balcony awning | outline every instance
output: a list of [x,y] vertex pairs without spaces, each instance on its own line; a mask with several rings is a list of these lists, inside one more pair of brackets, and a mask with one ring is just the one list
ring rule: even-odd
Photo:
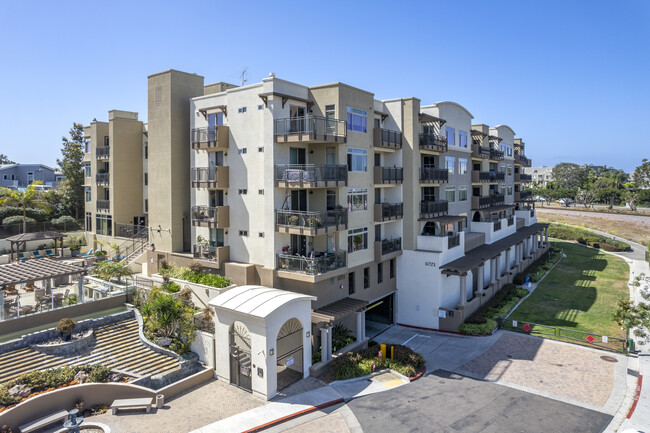
[[360,311],[368,305],[367,301],[349,298],[344,298],[316,310],[312,311],[312,323],[332,323],[344,317],[356,312]]
[[491,244],[486,244],[466,252],[464,256],[447,264],[440,266],[442,273],[449,275],[463,275],[474,268],[497,256],[499,254],[522,241],[535,233],[538,233],[545,229],[549,224],[541,223],[537,223],[530,226],[521,228],[517,232]]
[[423,221],[430,222],[434,222],[442,224],[442,225],[454,223],[458,221],[462,221],[466,220],[467,217],[462,215],[444,215],[446,216],[441,216],[437,217],[429,218],[424,219]]
[[503,139],[499,137],[490,135],[488,136],[489,140],[495,140],[500,143]]
[[218,109],[218,110],[222,111],[223,114],[227,116],[227,106],[225,105],[216,105],[216,106],[200,108],[199,111],[203,116],[205,119],[207,116],[207,112],[209,111]]
[[446,121],[446,120],[424,113],[419,113],[419,119],[420,123],[437,123],[441,125],[442,125],[447,122]]
[[268,104],[268,97],[278,97],[282,98],[282,109],[288,100],[292,100],[300,102],[306,103],[308,108],[315,103],[308,99],[302,98],[295,96],[277,92],[264,92],[257,95],[263,100],[266,108]]
[[488,134],[481,131],[472,129],[471,131],[471,135],[473,136],[475,135],[484,136],[482,137],[488,136]]

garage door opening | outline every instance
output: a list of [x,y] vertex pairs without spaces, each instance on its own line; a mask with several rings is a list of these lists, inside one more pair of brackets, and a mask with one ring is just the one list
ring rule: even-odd
[[394,324],[394,310],[393,306],[394,298],[394,293],[372,303],[366,308],[365,316],[366,334],[366,338],[372,338],[384,331]]

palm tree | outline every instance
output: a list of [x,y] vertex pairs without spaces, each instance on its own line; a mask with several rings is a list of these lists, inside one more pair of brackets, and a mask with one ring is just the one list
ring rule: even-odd
[[122,262],[114,262],[102,261],[95,264],[93,268],[93,273],[98,276],[102,279],[109,282],[111,278],[117,278],[120,283],[123,276],[124,277],[131,276],[133,272],[130,267],[126,263]]
[[41,190],[36,189],[36,185],[41,185],[43,181],[36,181],[29,185],[27,189],[23,191],[0,187],[0,206],[17,206],[22,208],[23,214],[23,233],[26,233],[27,211],[28,208],[40,208],[49,212],[50,208],[47,202],[44,198],[43,193]]

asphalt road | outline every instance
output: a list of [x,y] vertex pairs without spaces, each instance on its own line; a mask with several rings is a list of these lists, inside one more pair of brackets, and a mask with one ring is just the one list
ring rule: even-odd
[[606,414],[488,382],[476,380],[442,370],[438,370],[410,384],[381,393],[357,398],[347,403],[365,432],[488,432],[525,433],[572,432],[581,433],[602,432],[613,418]]

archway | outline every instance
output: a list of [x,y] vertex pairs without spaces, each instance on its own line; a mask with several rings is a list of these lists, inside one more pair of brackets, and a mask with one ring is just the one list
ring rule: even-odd
[[231,325],[230,332],[230,383],[248,391],[252,391],[252,383],[251,376],[252,372],[251,365],[251,340],[248,328],[242,322],[236,321]]
[[475,212],[473,216],[472,222],[479,222],[481,221],[481,217],[480,212]]
[[297,318],[293,318],[284,323],[278,334],[276,343],[277,357],[277,389],[280,390],[303,378],[304,371],[303,370],[303,328],[301,323]]

